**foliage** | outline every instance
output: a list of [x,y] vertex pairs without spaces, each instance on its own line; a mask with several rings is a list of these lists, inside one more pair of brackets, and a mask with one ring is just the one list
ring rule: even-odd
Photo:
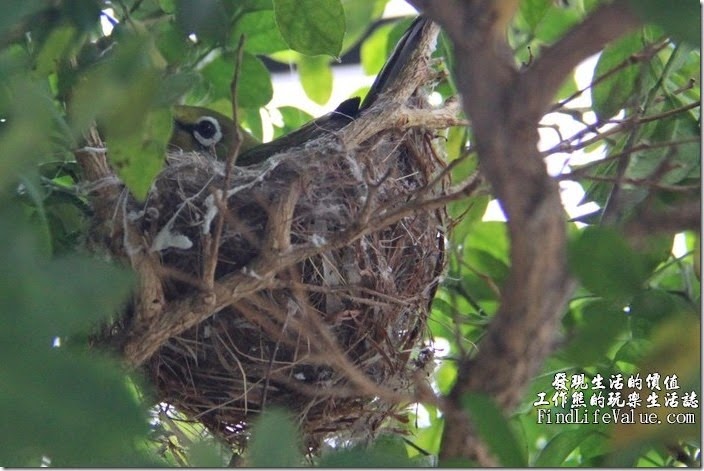
[[[271,76],[262,58],[297,64],[305,93],[316,103],[326,103],[332,90],[331,62],[356,46],[387,1],[208,0],[46,1],[7,2],[0,18],[0,207],[4,224],[0,225],[0,297],[2,328],[0,462],[12,466],[226,465],[230,452],[211,442],[203,429],[177,421],[178,413],[151,410],[148,386],[124,372],[117,361],[88,349],[88,332],[125,306],[132,281],[129,271],[84,254],[90,214],[72,153],[95,123],[106,140],[112,164],[136,197],[144,196],[161,166],[171,127],[169,106],[177,102],[230,111],[230,86],[240,34],[246,35],[238,94],[240,123],[262,138],[261,110],[272,98]],[[693,2],[632,2],[645,18],[658,21],[611,44],[597,59],[591,86],[583,90],[570,80],[555,99],[554,111],[579,128],[543,151],[546,159],[564,152],[584,151],[590,162],[566,162],[559,180],[579,182],[585,191],[584,203],[593,202],[600,210],[570,223],[569,263],[580,284],[563,319],[560,345],[525,392],[523,404],[506,420],[486,397],[468,396],[464,404],[503,465],[567,466],[699,464],[700,438],[696,429],[668,424],[540,424],[534,403],[540,392],[552,391],[555,373],[608,377],[656,371],[679,376],[681,391],[695,391],[700,398],[699,233],[666,228],[632,243],[621,230],[655,209],[664,215],[700,198],[700,54],[691,25],[700,8]],[[430,326],[436,346],[447,345],[431,379],[436,390],[447,394],[456,380],[455,358],[473,354],[498,306],[501,287],[510,266],[510,242],[503,222],[483,220],[491,195],[486,191],[450,205],[449,211],[456,220],[449,242],[449,271],[436,297]],[[431,403],[415,407],[408,440],[384,437],[367,449],[330,450],[312,462],[325,466],[434,465],[442,442],[443,415]],[[524,0],[508,35],[518,60],[529,65],[531,55],[558,39],[598,5],[599,1]],[[254,430],[248,464],[275,466],[301,464],[293,422],[281,412],[263,415]],[[403,20],[378,26],[361,45],[361,62],[366,73],[376,73],[409,21]],[[477,169],[469,131],[455,128],[447,134],[448,160],[457,161],[453,176],[459,182]],[[285,106],[276,137],[296,128],[310,118],[304,111]],[[441,39],[439,53],[452,62],[448,39]],[[591,96],[591,108],[572,105],[583,94]],[[588,403],[583,410],[589,417],[603,409]],[[113,24],[112,34],[104,35],[100,22]],[[451,84],[438,88],[445,98],[453,93]],[[283,430],[290,441],[284,448],[277,437]]]

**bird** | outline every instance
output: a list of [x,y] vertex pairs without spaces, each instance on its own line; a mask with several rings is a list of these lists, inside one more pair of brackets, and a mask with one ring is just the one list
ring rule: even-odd
[[[423,28],[431,20],[421,15],[416,18],[407,29],[377,76],[364,100],[354,97],[344,101],[333,111],[311,121],[293,132],[267,143],[261,143],[240,126],[242,141],[235,164],[242,167],[258,164],[279,153],[298,146],[319,136],[323,133],[332,133],[341,129],[374,104],[379,97],[391,87],[403,66],[408,60],[421,41]],[[196,106],[179,105],[174,108],[174,124],[170,144],[185,151],[204,151],[223,161],[227,159],[233,145],[235,125],[232,119],[207,108]]]
[[[216,111],[200,106],[177,105],[172,108],[173,121],[172,132],[169,142],[169,148],[187,151],[208,152],[218,160],[226,161],[234,143],[235,124],[232,119]],[[240,126],[240,134],[242,138],[239,153],[245,152],[262,143]]]

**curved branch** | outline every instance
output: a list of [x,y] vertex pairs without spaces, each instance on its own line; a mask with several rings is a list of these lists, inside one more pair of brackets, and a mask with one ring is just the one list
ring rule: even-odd
[[457,382],[446,401],[445,428],[440,455],[441,459],[462,457],[477,461],[482,466],[496,465],[497,461],[474,432],[469,419],[461,409],[461,396],[467,392],[482,392],[491,396],[506,412],[512,409],[552,348],[553,338],[567,301],[574,287],[566,265],[566,226],[557,183],[549,177],[537,147],[537,126],[562,82],[578,63],[638,23],[620,0],[600,8],[561,40],[544,52],[526,72],[519,73],[505,40],[505,27],[519,4],[512,0],[477,0],[470,2],[433,2],[426,0],[409,0],[442,25],[452,39],[455,49],[457,83],[464,102],[464,108],[471,121],[481,168],[489,181],[507,216],[511,243],[511,271],[502,291],[501,304],[474,358],[460,362]]

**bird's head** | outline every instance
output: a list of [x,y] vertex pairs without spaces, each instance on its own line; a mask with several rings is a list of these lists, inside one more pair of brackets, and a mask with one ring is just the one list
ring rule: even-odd
[[[173,107],[173,129],[169,144],[184,151],[208,152],[219,160],[226,160],[234,143],[235,125],[232,119],[218,112],[202,107],[194,106],[178,105]],[[242,130],[242,141],[240,149],[240,153],[259,143],[250,135]]]

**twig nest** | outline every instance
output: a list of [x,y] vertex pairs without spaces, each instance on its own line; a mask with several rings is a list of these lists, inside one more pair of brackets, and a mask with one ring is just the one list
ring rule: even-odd
[[411,398],[414,385],[429,357],[424,347],[428,309],[444,265],[444,211],[422,205],[442,190],[444,179],[436,179],[443,165],[431,143],[433,136],[429,130],[417,129],[383,131],[355,148],[346,147],[343,133],[322,136],[300,148],[275,156],[259,166],[235,169],[225,192],[224,165],[200,154],[171,154],[169,167],[160,175],[147,201],[143,228],[163,261],[166,300],[204,295],[203,276],[208,244],[213,242],[219,216],[224,216],[215,279],[237,272],[254,278],[263,276],[252,269],[252,262],[271,255],[274,266],[279,254],[301,253],[297,262],[280,266],[266,288],[249,293],[192,328],[169,340],[147,363],[160,401],[170,404],[230,442],[240,445],[249,421],[261,409],[278,404],[296,412],[310,447],[316,448],[331,432],[354,439],[370,438],[388,417],[402,418],[402,406],[392,396]]
[[173,406],[234,445],[244,447],[248,423],[266,407],[282,406],[296,412],[309,449],[316,450],[329,435],[341,441],[371,439],[382,426],[394,429],[394,420],[403,420],[407,404],[415,400],[431,358],[426,347],[428,310],[444,266],[445,211],[447,175],[434,131],[458,124],[456,100],[437,110],[429,107],[426,90],[438,79],[430,58],[438,28],[426,21],[419,41],[373,104],[345,126],[325,129],[326,120],[317,120],[304,142],[253,167],[233,167],[228,174],[223,164],[201,154],[171,153],[168,166],[158,177],[144,204],[131,200],[102,157],[77,152],[77,158],[94,185],[92,199],[99,242],[114,255],[128,260],[141,277],[132,308],[99,339],[118,346],[128,364],[145,368],[155,387],[158,400]]

